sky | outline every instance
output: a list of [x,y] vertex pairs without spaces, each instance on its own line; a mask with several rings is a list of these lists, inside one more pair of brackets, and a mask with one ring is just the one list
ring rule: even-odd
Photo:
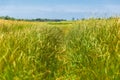
[[74,18],[78,19],[82,18],[99,17],[103,17],[116,16],[120,16],[120,0],[0,0],[0,16],[7,16],[7,15],[12,17],[19,18],[29,19],[36,18],[42,18],[59,19],[70,19]]

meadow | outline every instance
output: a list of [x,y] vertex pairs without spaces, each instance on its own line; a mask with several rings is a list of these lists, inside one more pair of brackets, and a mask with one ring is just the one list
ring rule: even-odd
[[120,80],[120,25],[115,17],[111,19],[92,19],[73,21],[50,22],[36,22],[18,21],[4,20],[0,20],[0,80]]

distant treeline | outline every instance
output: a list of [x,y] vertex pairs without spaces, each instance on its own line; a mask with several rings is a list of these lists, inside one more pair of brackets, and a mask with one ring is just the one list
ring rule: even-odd
[[64,19],[44,19],[40,18],[32,19],[18,19],[13,17],[7,16],[1,16],[0,19],[8,20],[12,20],[25,21],[38,21],[42,22],[51,21],[59,22],[60,21],[67,21]]

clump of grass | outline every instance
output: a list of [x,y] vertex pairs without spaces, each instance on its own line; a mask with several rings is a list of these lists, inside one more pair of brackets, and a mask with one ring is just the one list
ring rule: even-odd
[[96,24],[91,26],[89,25],[82,24],[77,27],[73,28],[68,35],[68,39],[67,42],[69,57],[71,58],[70,63],[71,61],[71,66],[70,70],[72,70],[74,71],[70,73],[74,73],[70,76],[75,75],[76,77],[76,79],[101,79],[119,79],[120,77],[119,73],[119,69],[120,65],[118,63],[120,62],[119,55],[120,45],[118,37],[119,26],[115,23],[113,23],[110,25],[111,23],[107,22],[107,19],[104,23],[106,24],[102,26]]

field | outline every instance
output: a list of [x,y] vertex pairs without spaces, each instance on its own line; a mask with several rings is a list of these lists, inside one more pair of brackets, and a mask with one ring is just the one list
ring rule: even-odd
[[74,21],[52,22],[34,22],[20,21],[0,20],[0,80],[120,80],[120,25],[117,20],[118,19],[112,18],[114,19],[94,19],[82,20]]

